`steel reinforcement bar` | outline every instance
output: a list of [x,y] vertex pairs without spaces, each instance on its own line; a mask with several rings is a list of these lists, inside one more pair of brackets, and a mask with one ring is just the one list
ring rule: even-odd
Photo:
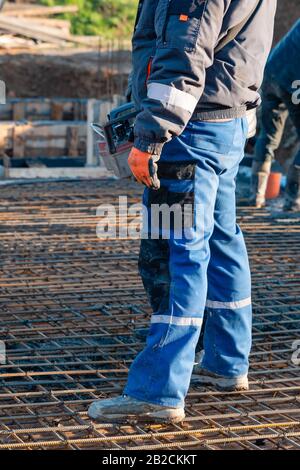
[[[186,420],[178,425],[138,425],[133,422],[126,425],[91,423],[87,416],[87,407],[94,399],[116,395],[122,390],[130,363],[143,345],[135,331],[148,325],[150,311],[137,271],[138,240],[123,239],[99,240],[96,234],[98,218],[95,211],[100,204],[118,204],[118,196],[127,196],[129,204],[139,202],[141,188],[133,183],[108,180],[104,181],[90,181],[16,185],[1,188],[0,215],[1,272],[0,283],[0,339],[6,350],[6,362],[0,365],[0,449],[174,449],[300,449],[300,381],[298,349],[300,345],[300,234],[299,217],[274,216],[267,210],[239,209],[239,220],[244,231],[250,256],[253,279],[254,318],[250,376],[251,388],[248,392],[226,394],[192,384],[188,395]],[[118,213],[115,222],[125,226]]]

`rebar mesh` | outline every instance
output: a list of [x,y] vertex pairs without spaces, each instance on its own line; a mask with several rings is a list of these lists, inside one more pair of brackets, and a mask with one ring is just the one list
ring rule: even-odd
[[240,393],[222,393],[192,385],[187,400],[187,419],[179,425],[119,425],[91,423],[87,416],[87,406],[96,398],[114,396],[122,391],[129,365],[143,344],[134,334],[136,329],[147,326],[150,311],[137,271],[138,241],[124,240],[100,241],[96,235],[96,207],[100,204],[117,202],[118,196],[127,194],[129,203],[139,201],[141,190],[137,185],[114,181],[82,181],[1,187],[0,208],[1,277],[0,286],[0,306],[1,312],[0,339],[5,341],[8,362],[0,366],[0,449],[164,449],[300,449],[300,381],[299,366],[292,361],[294,342],[300,338],[300,308],[299,217],[272,219],[266,210],[239,209],[239,217],[249,249],[253,278],[254,322],[253,328],[254,342],[251,357],[251,391]]

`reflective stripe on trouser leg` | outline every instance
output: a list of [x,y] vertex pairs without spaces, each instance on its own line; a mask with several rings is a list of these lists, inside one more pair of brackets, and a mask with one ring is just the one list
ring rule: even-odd
[[[205,210],[201,212],[201,225],[197,224],[192,238],[184,238],[176,239],[171,237],[169,241],[169,271],[170,279],[169,304],[166,310],[160,309],[154,313],[145,349],[137,357],[131,366],[125,393],[138,399],[167,406],[182,406],[188,389],[195,355],[195,350],[200,331],[207,293],[207,269],[210,258],[210,245],[209,241],[214,229],[214,207],[219,184],[219,176],[233,166],[237,169],[245,139],[245,131],[242,125],[242,120],[239,119],[215,126],[211,123],[190,123],[180,138],[175,139],[165,146],[162,161],[173,160],[174,155],[187,160],[193,157],[197,164],[194,183],[194,196],[196,204],[204,206]],[[180,185],[187,191],[185,182],[164,182],[166,186],[165,194],[174,191],[180,192]],[[195,133],[194,126],[199,127]],[[221,136],[215,134],[221,131]]]
[[206,369],[225,377],[237,377],[247,375],[249,364],[248,359],[251,347],[251,322],[252,314],[251,301],[247,306],[240,308],[207,308],[207,313],[204,338],[204,356],[202,362],[202,366]]

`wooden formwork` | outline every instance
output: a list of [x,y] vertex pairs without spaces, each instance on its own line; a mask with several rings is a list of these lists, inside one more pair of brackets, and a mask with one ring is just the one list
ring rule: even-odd
[[107,120],[107,115],[113,107],[118,105],[123,99],[117,95],[110,100],[82,99],[12,99],[0,108],[0,157],[9,159],[11,168],[10,177],[47,177],[63,175],[77,176],[81,174],[70,167],[95,167],[94,174],[89,168],[82,168],[82,176],[97,177],[108,174],[104,167],[95,142],[95,137],[90,125],[92,122],[103,123]]
[[14,99],[9,99],[6,104],[0,106],[0,121],[39,121],[43,120],[47,121],[51,120],[60,121],[86,121],[87,117],[87,107],[88,99],[46,98],[16,98]]
[[5,123],[0,126],[0,153],[10,153],[13,159],[41,157],[49,157],[70,156],[74,157],[86,155],[86,141],[87,137],[86,122],[78,121],[69,122],[61,121],[34,121],[25,123],[19,122],[9,122]]

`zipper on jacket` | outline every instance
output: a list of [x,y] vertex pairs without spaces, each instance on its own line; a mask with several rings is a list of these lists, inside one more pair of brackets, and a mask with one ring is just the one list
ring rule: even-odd
[[151,73],[151,69],[153,60],[153,56],[152,55],[149,59],[147,66],[147,71],[146,75],[145,86],[147,86],[147,83],[149,79]]
[[139,1],[136,17],[134,28],[134,30],[135,30],[138,24],[140,18],[143,5],[145,0],[139,0]]
[[170,4],[172,0],[168,0],[168,4],[166,13],[166,17],[164,23],[162,33],[162,40],[163,44],[166,44],[166,32],[169,16]]

